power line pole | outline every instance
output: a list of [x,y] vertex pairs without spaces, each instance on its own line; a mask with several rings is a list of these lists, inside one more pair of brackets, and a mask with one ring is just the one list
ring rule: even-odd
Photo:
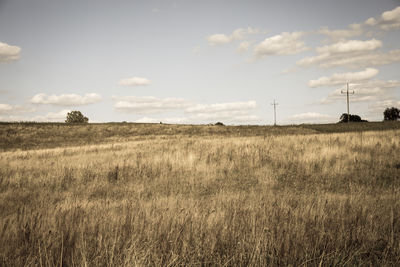
[[274,106],[274,126],[276,126],[276,105],[277,105],[279,104],[275,102],[275,98],[273,103],[270,104]]
[[[349,106],[349,85],[347,82],[347,90],[345,91],[341,90],[342,95],[343,94],[346,93],[347,97],[347,122],[351,121],[350,120]],[[350,94],[354,94],[354,90],[352,90],[352,92]]]

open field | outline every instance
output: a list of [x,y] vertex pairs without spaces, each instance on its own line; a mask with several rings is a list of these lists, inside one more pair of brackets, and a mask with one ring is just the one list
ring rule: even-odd
[[362,123],[346,125],[310,125],[275,127],[247,126],[238,127],[143,124],[99,124],[77,125],[53,124],[0,124],[0,266],[60,265],[71,266],[127,266],[138,265],[175,266],[180,265],[203,266],[275,266],[328,266],[332,265],[363,266],[373,265],[392,266],[400,263],[400,123]]

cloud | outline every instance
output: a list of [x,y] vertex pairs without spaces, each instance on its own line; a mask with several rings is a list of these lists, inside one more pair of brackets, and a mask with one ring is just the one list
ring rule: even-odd
[[134,122],[141,123],[160,123],[158,122],[173,124],[180,124],[185,123],[188,121],[187,118],[181,117],[162,118],[155,118],[147,117],[143,117],[139,119],[134,121]]
[[186,108],[185,113],[189,114],[189,118],[193,120],[202,121],[207,121],[207,122],[216,120],[231,122],[240,122],[247,123],[257,121],[261,118],[257,116],[249,113],[256,108],[256,101],[248,101],[246,102],[234,102],[211,104],[199,104]]
[[339,54],[359,52],[372,51],[382,47],[382,43],[380,40],[372,39],[370,40],[364,41],[356,40],[352,40],[344,41],[325,46],[316,48],[317,53],[321,55],[335,55]]
[[207,40],[209,44],[213,46],[218,45],[226,44],[236,40],[240,40],[244,39],[247,35],[252,34],[256,34],[260,31],[257,29],[255,29],[251,27],[246,28],[239,28],[233,31],[231,35],[228,35],[220,33],[214,34],[207,37]]
[[[381,101],[385,99],[393,98],[393,90],[398,87],[400,87],[400,81],[394,80],[382,81],[384,80],[371,80],[357,83],[353,83],[349,84],[349,89],[356,93],[352,96],[352,102],[373,102]],[[321,100],[321,104],[328,104],[337,101],[343,101],[344,97],[341,90],[347,90],[345,85],[340,88],[333,91],[325,98]]]
[[138,77],[131,77],[133,78],[128,78],[120,80],[118,84],[122,86],[145,86],[150,84],[152,82],[146,78]]
[[372,114],[377,114],[382,115],[382,120],[383,118],[383,113],[386,108],[397,107],[397,108],[400,107],[400,102],[399,100],[391,99],[385,99],[387,100],[382,100],[377,102],[373,102],[370,106],[369,104],[369,113]]
[[191,104],[187,100],[180,98],[158,98],[150,96],[141,97],[133,96],[118,97],[114,96],[113,99],[117,101],[114,105],[115,110],[121,112],[133,113],[144,114],[157,113],[182,109],[187,107]]
[[187,108],[185,111],[189,113],[211,113],[227,111],[248,110],[250,110],[256,108],[256,102],[254,101],[249,101],[245,102],[232,102],[228,103],[208,104],[198,104],[192,107]]
[[231,37],[224,34],[214,34],[209,36],[208,35],[207,39],[210,45],[219,45],[228,43],[232,41]]
[[319,30],[318,33],[324,35],[328,36],[331,40],[336,42],[356,36],[358,36],[362,35],[364,31],[362,25],[363,24],[353,24],[349,25],[348,29],[331,30],[327,27],[324,27]]
[[70,110],[62,110],[58,112],[50,112],[47,114],[43,116],[40,115],[32,117],[30,120],[31,121],[44,122],[64,122],[66,118],[68,112],[70,112]]
[[34,109],[21,107],[22,106],[13,106],[6,104],[0,104],[0,121],[24,121],[47,122],[64,122],[67,114],[71,110],[63,110],[59,112],[50,112],[45,115],[28,116],[29,114],[35,111]]
[[368,68],[363,71],[358,72],[340,73],[336,73],[331,76],[327,77],[325,76],[320,78],[316,80],[310,80],[308,84],[311,88],[326,86],[332,86],[342,84],[344,84],[348,82],[355,82],[362,81],[370,79],[378,74],[379,70],[372,68]]
[[14,107],[8,104],[0,104],[0,114],[6,113],[11,111],[15,108]]
[[245,42],[241,42],[238,47],[237,50],[237,51],[241,53],[241,52],[245,52],[248,51],[249,48],[251,43],[247,41],[243,41]]
[[365,24],[369,26],[378,26],[380,29],[385,30],[400,29],[400,6],[399,6],[394,9],[389,11],[386,11],[381,14],[380,18],[376,19],[374,18],[370,18],[365,21]]
[[336,119],[336,118],[326,114],[323,114],[315,112],[307,112],[305,113],[295,114],[288,118],[288,120],[295,122],[300,122],[304,123],[309,122],[307,123],[314,122],[320,122],[318,123],[325,122],[330,122]]
[[291,33],[287,32],[282,33],[266,39],[262,42],[257,45],[254,50],[254,55],[257,57],[265,57],[273,55],[290,55],[299,53],[309,49],[308,48],[303,41],[299,39],[305,34],[302,32],[293,32]]
[[0,104],[0,115],[12,115],[24,113],[30,112],[34,112],[35,110],[35,108],[27,106],[14,105],[6,104]]
[[306,67],[314,65],[324,68],[329,68],[342,66],[350,68],[357,68],[371,66],[378,66],[400,61],[400,50],[393,50],[386,53],[375,51],[383,46],[381,40],[372,39],[367,41],[353,40],[343,41],[329,45],[316,48],[317,55],[315,56],[303,58],[297,62],[297,66]]
[[20,57],[21,48],[17,46],[8,45],[8,44],[0,42],[0,63],[7,63],[18,60]]
[[41,93],[34,96],[30,99],[30,103],[35,104],[55,105],[58,106],[78,106],[92,104],[101,101],[101,96],[95,93],[86,94],[82,96],[81,95],[73,94],[51,95],[49,95]]

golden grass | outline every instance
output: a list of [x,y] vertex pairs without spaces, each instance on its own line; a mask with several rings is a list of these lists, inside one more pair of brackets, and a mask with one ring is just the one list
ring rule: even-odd
[[305,134],[242,136],[238,134],[210,135],[203,129],[200,134],[160,134],[147,138],[130,137],[121,141],[53,148],[40,148],[33,150],[6,150],[0,153],[0,265],[9,266],[35,265],[48,266],[60,265],[73,266],[131,266],[138,265],[175,266],[179,265],[256,266],[287,265],[303,266],[356,265],[400,265],[400,160],[398,153],[400,146],[400,130],[318,134]]

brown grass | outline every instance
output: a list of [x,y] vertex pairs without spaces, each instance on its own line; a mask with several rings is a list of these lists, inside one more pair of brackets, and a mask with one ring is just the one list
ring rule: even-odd
[[130,136],[122,140],[97,140],[97,144],[49,148],[38,143],[35,150],[19,150],[4,148],[0,155],[0,265],[7,266],[39,265],[94,266],[148,265],[167,266],[185,265],[252,266],[280,265],[311,266],[347,265],[352,266],[378,265],[389,266],[400,265],[400,160],[398,153],[400,146],[400,130],[315,134],[312,129],[304,128],[299,134],[242,136],[238,133],[208,134],[206,125],[200,134],[157,134],[148,139],[143,136]]

